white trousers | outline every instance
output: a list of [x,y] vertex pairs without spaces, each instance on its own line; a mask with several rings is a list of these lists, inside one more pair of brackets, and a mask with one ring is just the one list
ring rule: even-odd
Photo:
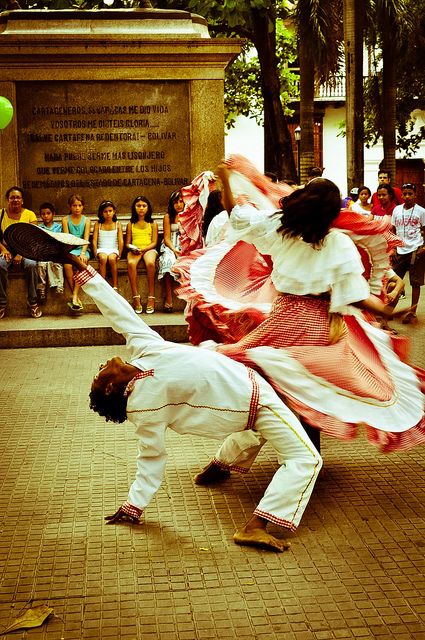
[[219,448],[214,459],[221,467],[245,472],[249,470],[262,445],[267,441],[275,448],[280,466],[274,475],[254,513],[267,520],[294,531],[297,527],[310,498],[315,483],[322,465],[322,458],[308,437],[300,422],[290,409],[281,401],[271,387],[265,384],[260,376],[255,375],[260,387],[260,400],[254,429],[230,434]]

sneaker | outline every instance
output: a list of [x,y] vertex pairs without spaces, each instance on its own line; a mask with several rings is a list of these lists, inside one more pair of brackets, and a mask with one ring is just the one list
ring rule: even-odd
[[37,303],[33,304],[28,304],[29,311],[32,318],[39,318],[42,316],[42,312]]
[[56,288],[56,293],[59,297],[59,295],[63,295],[64,294],[64,290],[65,289],[57,287],[59,288]]

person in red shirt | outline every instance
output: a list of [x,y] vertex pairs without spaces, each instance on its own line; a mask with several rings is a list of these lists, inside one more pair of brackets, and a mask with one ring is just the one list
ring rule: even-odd
[[[381,185],[391,185],[391,173],[385,169],[381,169],[378,173],[378,188],[376,192],[372,196],[372,205],[375,206],[379,204],[378,194],[378,190]],[[397,188],[399,187],[392,186],[394,193],[394,205],[403,204],[403,199],[401,189]]]
[[383,184],[377,189],[378,204],[373,207],[371,213],[374,217],[381,217],[387,215],[391,216],[394,209],[396,205],[395,196],[393,188],[388,184]]

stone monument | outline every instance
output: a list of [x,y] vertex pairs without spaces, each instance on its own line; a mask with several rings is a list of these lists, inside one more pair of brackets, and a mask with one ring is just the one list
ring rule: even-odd
[[155,212],[164,211],[171,192],[189,182],[203,170],[214,169],[224,154],[224,126],[223,97],[225,68],[240,52],[240,44],[235,40],[210,38],[205,19],[189,12],[154,9],[106,9],[95,11],[58,11],[20,10],[3,12],[0,16],[0,94],[13,102],[15,114],[11,124],[0,132],[0,189],[2,198],[8,186],[18,184],[24,188],[26,206],[35,210],[44,200],[55,202],[60,213],[66,213],[68,196],[80,192],[86,200],[86,212],[94,213],[102,199],[112,199],[116,204],[120,214],[128,214],[134,197],[143,194],[151,200]]

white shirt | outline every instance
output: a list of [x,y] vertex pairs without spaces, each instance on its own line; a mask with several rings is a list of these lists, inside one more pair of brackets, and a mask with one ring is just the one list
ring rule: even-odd
[[330,292],[330,312],[351,313],[346,306],[369,297],[369,287],[362,274],[364,270],[360,256],[354,243],[345,233],[333,228],[325,238],[322,246],[318,249],[298,238],[284,238],[276,231],[280,225],[280,213],[260,211],[249,205],[236,205],[232,211],[230,219],[233,231],[228,236],[229,242],[238,238],[251,243],[263,254],[271,255],[273,262],[272,281],[277,291],[299,295],[317,295]]
[[124,298],[114,291],[101,276],[90,267],[76,275],[76,280],[82,285],[85,292],[92,297],[115,331],[125,336],[131,364],[147,374],[145,378],[136,380],[127,402],[127,417],[135,425],[139,449],[137,460],[137,473],[128,495],[128,502],[140,509],[144,509],[158,489],[163,479],[167,456],[165,444],[166,430],[170,428],[179,433],[204,436],[222,441],[230,434],[254,426],[259,401],[259,389],[268,384],[260,376],[243,365],[215,351],[170,342],[165,340],[139,317]]
[[205,239],[205,245],[208,246],[214,245],[224,239],[227,230],[229,226],[229,216],[226,210],[223,210],[212,219],[208,227]]
[[414,251],[419,247],[423,245],[423,240],[421,228],[425,226],[425,209],[416,203],[413,207],[406,209],[404,205],[399,205],[394,208],[391,220],[396,230],[396,234],[404,241],[404,246],[397,247],[397,253],[402,254],[410,253]]
[[351,211],[362,214],[363,215],[371,215],[371,207],[370,209],[366,209],[364,208],[359,200],[355,201],[350,208]]

